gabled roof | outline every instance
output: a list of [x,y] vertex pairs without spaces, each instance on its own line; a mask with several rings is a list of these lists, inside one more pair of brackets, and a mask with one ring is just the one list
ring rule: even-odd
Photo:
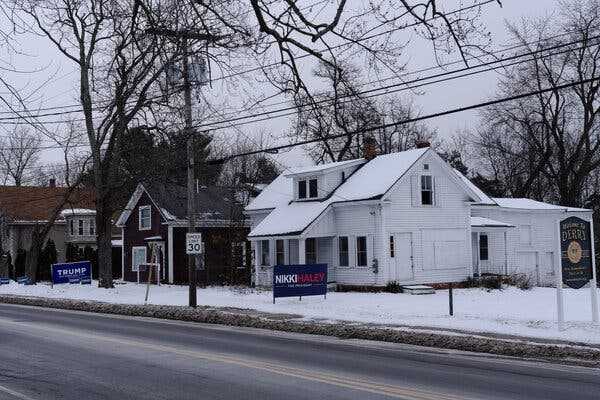
[[[0,215],[4,215],[13,221],[25,221],[29,222],[42,221],[46,221],[50,219],[52,211],[61,203],[66,195],[68,188],[64,187],[4,186],[0,186]],[[75,189],[70,195],[63,209],[95,209],[95,198],[93,190],[85,189]]]
[[493,198],[494,202],[499,206],[503,208],[513,209],[532,210],[552,210],[570,212],[591,212],[592,210],[581,208],[568,207],[541,202],[525,198]]
[[247,211],[267,210],[275,208],[281,205],[285,205],[293,199],[293,193],[292,178],[287,177],[286,174],[289,170],[285,170],[270,184],[265,188],[261,192],[257,197],[253,199],[245,209]]
[[496,205],[496,202],[468,179],[468,178],[459,171],[455,169],[453,169],[454,172],[469,189],[476,193],[480,200],[476,203],[480,204],[491,205]]
[[[139,201],[143,193],[146,193],[160,213],[165,222],[182,221],[187,220],[187,188],[177,185],[148,185],[148,187],[140,183],[137,187],[115,225],[120,226],[124,226],[132,211]],[[219,220],[223,221],[234,220],[243,220],[242,207],[240,204],[232,200],[235,196],[231,196],[230,189],[221,187],[211,186],[200,186],[196,195],[196,205],[195,209],[198,214],[198,220]]]
[[[259,195],[256,200],[261,200],[262,209],[275,208],[272,212],[263,219],[250,233],[251,237],[298,234],[302,232],[332,204],[337,203],[380,199],[430,148],[422,148],[379,156],[365,163],[343,183],[327,198],[321,201],[299,202],[293,202],[291,179],[280,180],[284,173],[274,181],[274,188],[268,187],[262,194],[267,194],[262,200]],[[255,205],[254,201],[246,210],[252,210]],[[287,188],[282,187],[287,184]]]

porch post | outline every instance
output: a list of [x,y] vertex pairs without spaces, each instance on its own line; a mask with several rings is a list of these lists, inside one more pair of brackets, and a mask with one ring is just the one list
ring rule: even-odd
[[505,229],[504,234],[504,273],[507,277],[508,273],[508,262],[507,257],[508,253],[507,244],[507,232]]
[[[168,243],[168,247],[167,251],[168,255],[168,280],[171,285],[174,281],[174,265],[173,242],[173,234],[174,234],[172,225],[168,225],[168,237],[167,239]],[[164,259],[163,262],[164,264]]]
[[290,264],[289,243],[289,239],[282,239],[284,242],[284,262],[287,266],[288,265]]
[[251,246],[254,250],[254,255],[255,271],[258,271],[258,267],[261,266],[261,245],[260,241],[256,240],[252,240],[251,242]]
[[299,260],[299,264],[301,265],[306,264],[306,257],[305,244],[305,240],[304,238],[300,238],[299,240],[298,238],[298,242],[299,256],[298,254]]
[[269,242],[269,262],[271,267],[275,265],[276,263],[276,242],[274,239],[270,239]]

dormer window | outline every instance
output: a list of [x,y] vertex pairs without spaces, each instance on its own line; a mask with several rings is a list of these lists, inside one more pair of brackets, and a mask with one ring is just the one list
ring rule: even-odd
[[305,199],[307,196],[307,184],[305,180],[300,180],[298,183],[298,195],[299,199]]
[[311,179],[309,182],[309,196],[310,198],[314,198],[318,197],[318,183],[317,179]]

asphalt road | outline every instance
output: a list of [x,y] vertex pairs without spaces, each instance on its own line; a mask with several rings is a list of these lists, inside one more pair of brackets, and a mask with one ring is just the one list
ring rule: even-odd
[[268,331],[54,310],[11,305],[0,305],[0,399],[21,400],[56,399],[241,399],[286,399],[417,399],[421,400],[498,399],[600,399],[600,370],[526,362],[518,360],[400,345],[293,334],[273,333]]

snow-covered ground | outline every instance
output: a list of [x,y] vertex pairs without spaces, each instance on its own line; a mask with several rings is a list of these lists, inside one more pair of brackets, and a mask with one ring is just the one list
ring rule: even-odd
[[[448,291],[440,290],[433,295],[420,295],[376,293],[329,293],[326,299],[319,297],[277,299],[277,303],[273,305],[271,292],[246,289],[214,287],[198,290],[198,303],[202,305],[245,308],[268,312],[297,314],[309,319],[354,321],[387,325],[401,325],[497,333],[539,338],[568,340],[600,344],[600,328],[591,323],[590,289],[573,290],[564,289],[565,313],[567,319],[566,330],[560,332],[556,325],[556,290],[549,288],[535,288],[529,291],[523,291],[512,287],[501,290],[487,291],[483,289],[462,289],[454,291],[454,317],[448,316]],[[59,285],[52,288],[48,285],[25,286],[14,283],[0,286],[0,294],[13,294],[57,298],[64,298],[121,303],[144,304],[145,286],[131,283],[121,284],[110,290],[98,289],[96,281],[91,285]],[[168,305],[186,305],[188,297],[187,286],[151,286],[149,303]]]

